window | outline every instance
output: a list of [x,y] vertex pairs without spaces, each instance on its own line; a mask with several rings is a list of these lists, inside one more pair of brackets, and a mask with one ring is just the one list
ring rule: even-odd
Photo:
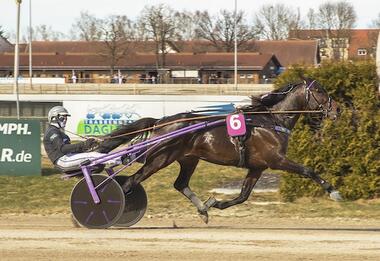
[[332,40],[332,47],[335,48],[345,48],[346,46],[346,39],[344,38],[336,38]]
[[367,55],[367,50],[364,48],[359,48],[357,52],[357,55],[362,56],[363,56]]

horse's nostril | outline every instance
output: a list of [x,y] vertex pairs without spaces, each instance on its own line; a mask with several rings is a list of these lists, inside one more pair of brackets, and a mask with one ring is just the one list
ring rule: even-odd
[[341,112],[340,106],[339,108],[338,106],[336,110],[337,114],[340,114]]

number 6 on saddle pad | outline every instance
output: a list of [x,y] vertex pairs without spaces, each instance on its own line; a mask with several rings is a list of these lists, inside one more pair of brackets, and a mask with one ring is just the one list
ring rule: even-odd
[[243,114],[234,114],[232,115],[228,115],[226,119],[227,130],[229,135],[232,137],[245,135],[246,131],[246,129],[245,118]]

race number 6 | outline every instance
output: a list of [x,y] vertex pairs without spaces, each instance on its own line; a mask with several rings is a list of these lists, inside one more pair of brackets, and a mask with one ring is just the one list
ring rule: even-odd
[[236,136],[240,136],[245,134],[246,132],[246,128],[244,115],[242,114],[236,114],[232,115],[228,115],[226,120],[227,126],[227,130],[229,135],[233,137]]

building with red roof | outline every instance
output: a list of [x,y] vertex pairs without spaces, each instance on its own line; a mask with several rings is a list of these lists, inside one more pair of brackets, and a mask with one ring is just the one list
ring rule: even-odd
[[[159,66],[158,59],[161,54],[157,56],[154,51],[154,43],[150,41],[131,42],[131,49],[112,66],[113,72],[119,72],[130,82],[142,82],[151,81],[152,77],[157,81],[182,83],[187,82],[220,83],[233,83],[234,73],[234,54],[223,52],[206,41],[184,41],[172,42],[168,48],[168,52],[165,56],[165,66]],[[33,48],[33,72],[35,77],[66,77],[68,82],[74,74],[81,82],[110,82],[110,62],[105,50],[105,42],[65,41],[48,41],[40,42],[32,42]],[[276,77],[281,70],[294,64],[302,64],[308,66],[315,66],[319,64],[319,55],[318,42],[314,40],[296,40],[292,41],[250,41],[238,50],[238,82],[243,83],[254,83],[267,82]],[[0,77],[12,75],[13,70],[14,56],[13,50],[4,48],[0,53]],[[28,44],[20,44],[20,72],[22,76],[28,77],[29,56],[28,49]]]
[[376,54],[377,37],[379,36],[380,29],[363,29],[337,30],[325,30],[319,29],[317,30],[299,30],[290,32],[290,38],[295,39],[311,40],[313,39],[319,41],[321,55],[321,59],[353,60],[374,59]]

